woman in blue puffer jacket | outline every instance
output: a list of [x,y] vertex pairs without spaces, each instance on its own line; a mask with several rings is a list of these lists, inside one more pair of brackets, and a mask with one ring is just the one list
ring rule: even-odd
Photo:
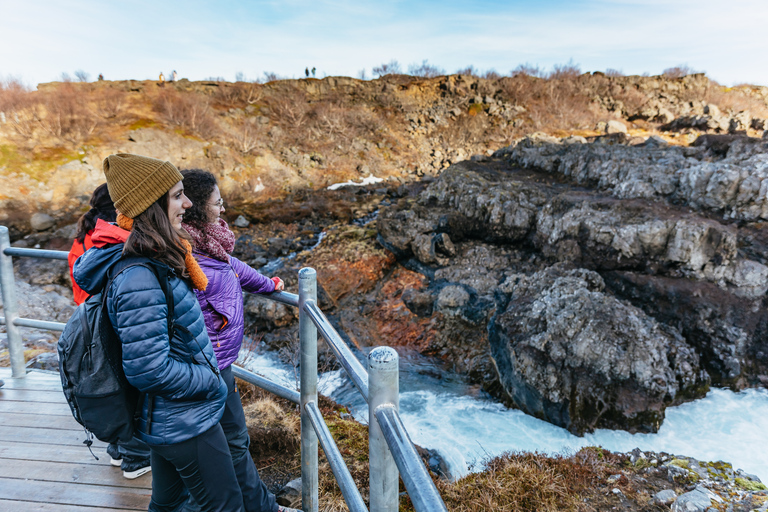
[[192,238],[193,254],[208,279],[209,285],[205,290],[195,290],[203,312],[207,330],[217,357],[219,368],[228,388],[228,396],[221,424],[228,441],[234,465],[248,511],[294,510],[275,506],[275,498],[261,481],[249,452],[249,437],[242,405],[232,372],[231,365],[238,357],[244,333],[244,321],[243,290],[253,293],[268,293],[285,288],[279,277],[269,279],[231,255],[235,241],[235,236],[221,216],[225,209],[215,177],[211,173],[201,170],[182,170],[184,188],[194,205],[185,212],[183,226]]
[[[192,205],[184,193],[181,173],[169,162],[128,154],[115,154],[106,158],[103,165],[110,194],[119,213],[117,224],[130,232],[125,242],[91,248],[78,259],[74,268],[74,278],[82,289],[91,294],[100,292],[112,277],[111,286],[106,290],[109,318],[122,344],[123,369],[129,382],[148,396],[143,402],[137,435],[150,446],[153,478],[150,511],[174,511],[180,509],[190,494],[205,511],[244,511],[243,498],[220,421],[227,397],[227,385],[218,372],[216,357],[207,334],[203,315],[192,288],[205,289],[208,281],[192,256],[188,236],[181,227],[182,215]],[[147,256],[153,265],[166,268],[173,302],[173,321],[176,326],[185,327],[168,331],[169,306],[157,275],[147,266],[129,266],[114,276],[110,270],[122,257]]]

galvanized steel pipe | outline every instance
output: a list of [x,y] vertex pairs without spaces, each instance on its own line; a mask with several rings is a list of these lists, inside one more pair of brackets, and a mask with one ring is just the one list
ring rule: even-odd
[[300,390],[301,412],[301,452],[302,508],[304,512],[318,512],[318,439],[306,408],[307,402],[317,403],[317,330],[312,320],[306,312],[304,306],[307,301],[316,301],[317,293],[316,270],[304,267],[299,272],[299,323],[300,345]]
[[394,458],[416,512],[426,512],[447,511],[446,507],[415,448],[411,441],[395,407],[385,404],[375,409],[374,414]]
[[20,333],[15,322],[18,317],[18,305],[16,297],[12,256],[7,252],[11,249],[9,231],[7,227],[0,225],[0,285],[2,289],[3,305],[11,366],[13,378],[22,378],[26,376],[26,372],[24,356],[24,349]]
[[270,380],[233,364],[231,366],[234,376],[259,387],[280,397],[291,401],[298,404],[300,403],[300,396],[299,392],[289,389]]
[[354,355],[347,345],[337,332],[330,324],[326,317],[319,308],[315,301],[307,301],[303,308],[313,321],[316,326],[331,347],[338,360],[360,392],[364,399],[367,401],[369,392],[368,375],[362,364]]
[[369,512],[356,485],[326,424],[324,419],[317,406],[314,402],[309,402],[305,406],[309,417],[313,425],[330,466],[344,497],[350,512]]
[[399,358],[397,352],[390,347],[377,347],[370,352],[368,358],[369,390],[369,464],[370,502],[371,512],[397,512],[399,508],[399,488],[398,469],[392,454],[388,448],[384,435],[373,413],[377,407],[384,405],[395,409],[399,409]]
[[9,256],[26,257],[30,257],[46,259],[54,259],[67,261],[68,257],[68,251],[36,249],[25,248],[9,247],[3,251]]

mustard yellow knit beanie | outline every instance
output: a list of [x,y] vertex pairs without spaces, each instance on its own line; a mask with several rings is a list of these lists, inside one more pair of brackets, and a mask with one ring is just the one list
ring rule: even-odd
[[171,189],[177,183],[183,180],[183,176],[174,165],[167,161],[131,154],[118,153],[110,155],[103,161],[103,168],[107,181],[110,196],[119,212],[130,218],[135,218]]

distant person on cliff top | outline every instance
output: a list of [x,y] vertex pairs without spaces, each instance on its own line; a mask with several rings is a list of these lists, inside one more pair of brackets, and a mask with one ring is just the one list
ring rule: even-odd
[[172,75],[172,80],[173,82],[177,81],[177,75],[178,77],[176,70],[173,70]]
[[[115,207],[109,195],[107,184],[105,183],[95,189],[90,200],[91,209],[79,218],[77,226],[77,232],[68,256],[68,260],[73,289],[73,297],[76,304],[81,305],[90,295],[81,289],[75,281],[72,272],[73,267],[77,258],[94,245],[94,236],[97,242],[108,240],[125,242],[128,232],[114,225],[117,215]],[[149,447],[138,438],[133,438],[129,443],[110,444],[107,448],[107,452],[110,456],[112,465],[121,467],[124,477],[131,480],[151,471]]]
[[314,66],[311,71],[312,77],[315,77],[316,68]]
[[305,68],[305,76],[308,77],[309,77],[309,73],[310,73],[308,68]]
[[184,190],[193,205],[185,211],[182,226],[192,239],[193,255],[208,279],[208,288],[195,292],[203,312],[208,335],[212,342],[222,377],[227,385],[228,393],[224,412],[220,422],[226,436],[236,473],[243,495],[246,511],[295,510],[276,506],[275,499],[261,480],[249,451],[250,439],[240,396],[235,383],[231,365],[237,358],[242,344],[244,329],[243,291],[262,294],[285,289],[283,282],[279,277],[268,278],[231,255],[236,238],[221,215],[226,210],[215,177],[207,171],[194,169],[182,171]]
[[165,78],[162,72],[159,75],[159,86],[163,87],[165,82]]
[[103,81],[104,79],[103,74],[100,73],[98,76],[98,81]]

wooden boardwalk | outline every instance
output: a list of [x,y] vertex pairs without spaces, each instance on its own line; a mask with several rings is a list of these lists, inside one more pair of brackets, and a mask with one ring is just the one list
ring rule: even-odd
[[62,392],[58,373],[33,371],[24,379],[12,379],[10,368],[0,367],[0,378],[6,382],[0,390],[0,511],[7,512],[49,511],[66,512],[93,512],[97,510],[147,510],[151,493],[151,472],[134,480],[125,479],[119,468],[111,466],[105,444],[96,439],[92,448],[99,460],[95,459],[82,443],[85,438],[84,430],[73,418]]

